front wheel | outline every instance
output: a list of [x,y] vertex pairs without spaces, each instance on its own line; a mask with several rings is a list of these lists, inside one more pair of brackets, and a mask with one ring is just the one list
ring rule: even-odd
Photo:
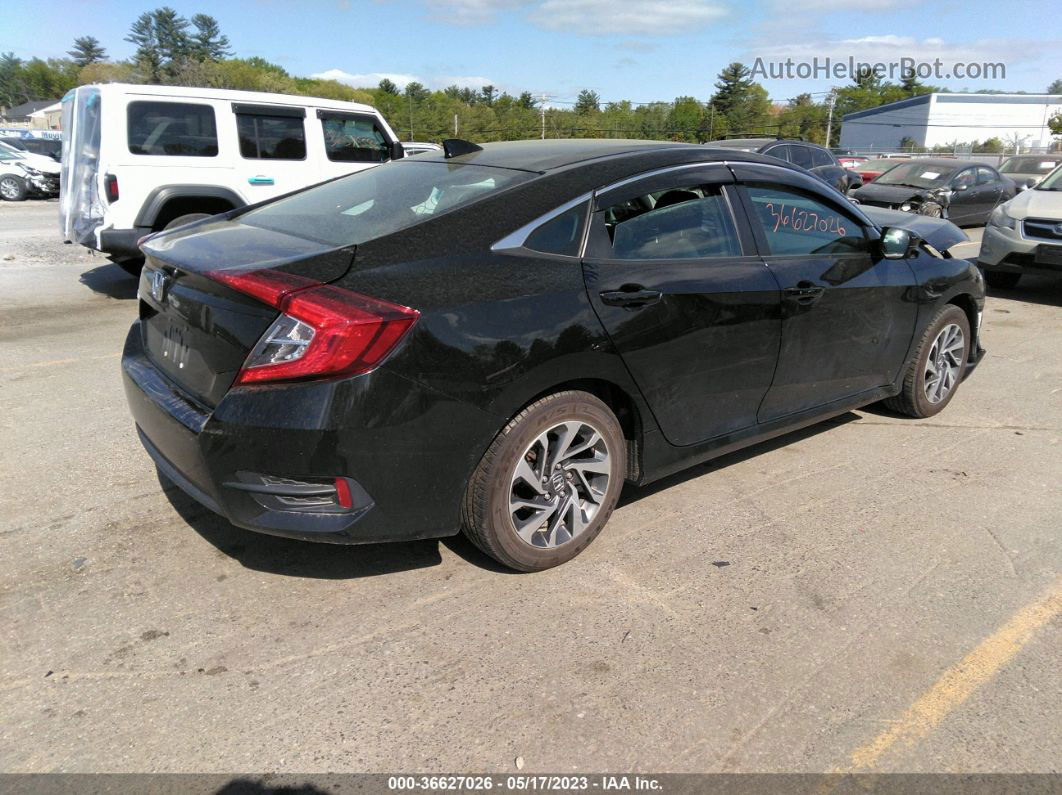
[[905,376],[900,394],[883,402],[891,409],[915,418],[927,418],[940,412],[952,400],[962,378],[972,342],[968,317],[961,308],[951,304],[944,306],[925,331]]
[[468,484],[462,511],[463,531],[479,548],[506,566],[521,571],[539,571],[564,563],[582,552],[600,532],[618,502],[626,470],[626,448],[622,430],[613,412],[595,396],[577,390],[554,393],[531,404],[505,426],[485,453]]
[[10,175],[5,175],[0,180],[0,197],[8,201],[22,201],[26,199],[28,191],[25,181],[16,176]]

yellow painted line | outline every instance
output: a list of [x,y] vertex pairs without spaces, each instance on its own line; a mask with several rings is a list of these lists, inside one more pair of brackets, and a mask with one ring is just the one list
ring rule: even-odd
[[1022,608],[994,633],[985,639],[958,663],[950,668],[887,730],[851,754],[849,773],[874,769],[882,756],[898,744],[908,747],[928,734],[980,687],[986,683],[1024,647],[1045,624],[1062,612],[1062,576],[1035,601]]

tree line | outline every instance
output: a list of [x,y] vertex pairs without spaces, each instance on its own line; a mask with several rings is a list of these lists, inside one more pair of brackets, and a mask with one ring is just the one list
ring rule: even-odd
[[[374,87],[355,88],[334,80],[292,76],[282,67],[259,57],[235,58],[229,40],[213,17],[199,12],[187,20],[168,6],[145,12],[133,21],[124,40],[136,46],[132,58],[112,61],[100,41],[89,35],[76,38],[67,58],[21,60],[12,53],[0,54],[0,106],[9,107],[33,100],[58,99],[76,85],[112,82],[196,86],[313,96],[366,103],[378,107],[402,139],[435,140],[453,136],[482,142],[540,137],[613,137],[698,142],[738,136],[775,136],[801,139],[832,146],[837,144],[844,114],[943,89],[921,83],[912,76],[895,83],[883,80],[869,70],[858,73],[849,85],[815,95],[805,93],[774,103],[746,65],[736,62],[724,67],[707,97],[682,96],[658,102],[603,101],[595,90],[582,90],[573,104],[551,103],[526,92],[514,96],[491,85],[475,88],[452,85],[436,92],[415,81],[401,88],[386,78]],[[954,146],[970,145],[993,148],[997,141],[955,142]],[[1062,115],[1052,120],[1052,131],[1062,136]],[[1048,93],[1062,93],[1062,78],[1048,87]]]

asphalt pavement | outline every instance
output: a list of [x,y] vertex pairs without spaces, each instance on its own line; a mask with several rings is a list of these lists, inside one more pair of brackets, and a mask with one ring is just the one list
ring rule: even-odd
[[0,447],[0,769],[7,772],[488,771],[556,772],[820,771],[1059,772],[1062,750],[1062,280],[1026,277],[1017,290],[990,296],[984,318],[985,360],[944,413],[926,421],[905,420],[874,408],[852,413],[640,489],[628,488],[607,529],[580,558],[546,573],[520,576],[500,569],[463,540],[351,547],[304,544],[239,531],[160,482],[134,434],[120,385],[118,354],[136,312],[135,281],[105,259],[59,240],[55,202],[0,203],[0,385],[3,443]]

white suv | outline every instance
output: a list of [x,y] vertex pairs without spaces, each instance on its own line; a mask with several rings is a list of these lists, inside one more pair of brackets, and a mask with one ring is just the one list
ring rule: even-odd
[[356,103],[288,95],[170,86],[109,84],[78,87],[63,97],[62,128],[64,132],[61,177],[60,223],[64,239],[111,255],[131,271],[139,268],[138,240],[146,234],[254,203],[403,156],[403,149],[391,128],[375,108]]
[[1062,164],[1034,186],[995,208],[984,230],[978,260],[989,286],[1002,289],[1015,287],[1024,273],[1047,273],[1062,274]]

